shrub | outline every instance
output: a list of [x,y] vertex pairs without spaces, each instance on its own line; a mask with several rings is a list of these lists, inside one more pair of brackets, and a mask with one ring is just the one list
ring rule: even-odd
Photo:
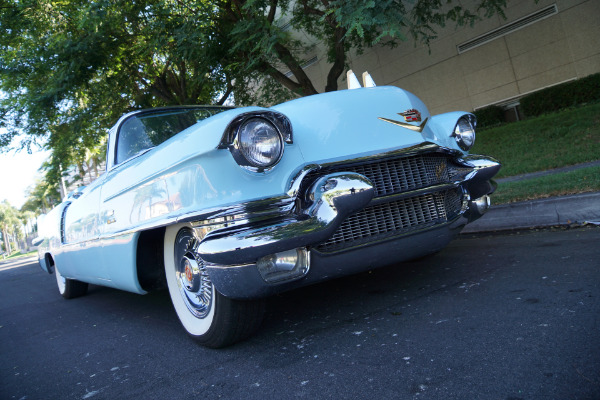
[[525,115],[529,117],[557,111],[562,109],[587,103],[600,101],[600,74],[595,74],[573,81],[547,88],[523,97],[520,101],[521,109]]
[[477,129],[487,128],[499,125],[505,122],[504,114],[504,110],[498,106],[493,105],[474,111],[474,113],[477,118]]

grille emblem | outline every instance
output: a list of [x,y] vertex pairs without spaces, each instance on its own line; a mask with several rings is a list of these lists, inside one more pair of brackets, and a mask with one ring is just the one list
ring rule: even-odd
[[439,179],[437,180],[441,180],[446,169],[446,164],[445,162],[441,162],[435,169],[436,177]]

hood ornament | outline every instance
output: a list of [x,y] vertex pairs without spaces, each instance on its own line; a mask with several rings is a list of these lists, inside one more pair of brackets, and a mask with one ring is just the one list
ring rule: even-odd
[[412,130],[418,132],[422,132],[428,120],[426,117],[420,125],[414,125],[407,122],[421,122],[421,113],[416,109],[410,109],[403,112],[397,114],[402,116],[406,122],[399,121],[382,117],[378,117],[380,120]]

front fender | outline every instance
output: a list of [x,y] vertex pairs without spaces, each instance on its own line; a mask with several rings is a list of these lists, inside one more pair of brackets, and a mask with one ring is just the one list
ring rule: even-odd
[[436,115],[431,118],[426,129],[424,131],[424,136],[433,142],[437,143],[442,146],[456,150],[466,154],[467,152],[463,151],[458,145],[455,139],[452,135],[455,127],[459,119],[460,118],[465,115],[472,115],[471,113],[460,111],[455,111]]

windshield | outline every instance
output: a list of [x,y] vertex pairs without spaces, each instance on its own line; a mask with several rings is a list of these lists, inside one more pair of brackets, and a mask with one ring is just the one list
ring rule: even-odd
[[200,121],[226,110],[231,109],[228,107],[195,107],[191,108],[178,108],[172,109],[154,110],[132,116],[125,121],[120,127],[117,139],[116,154],[116,164],[120,163],[140,153],[158,145],[177,134]]

